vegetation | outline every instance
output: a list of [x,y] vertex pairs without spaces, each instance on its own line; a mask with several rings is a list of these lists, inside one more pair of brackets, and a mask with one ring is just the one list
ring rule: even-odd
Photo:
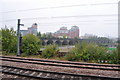
[[107,61],[107,63],[112,63],[116,64],[119,63],[118,56],[118,50],[117,49],[112,51],[113,52],[108,52],[106,47],[101,47],[93,43],[88,43],[88,44],[84,42],[83,43],[79,43],[74,46],[76,47],[72,49],[69,53],[69,55],[68,53],[65,57],[66,60],[73,61],[81,61],[96,62],[102,62],[102,63]]
[[28,34],[24,36],[23,36],[22,40],[22,44],[21,48],[22,52],[26,55],[33,55],[37,54],[40,49],[40,39],[36,36],[32,34]]
[[37,36],[40,40],[41,36],[41,33],[39,32],[38,31]]
[[17,36],[16,31],[13,30],[13,28],[9,29],[7,28],[2,29],[0,30],[1,36],[2,48],[2,52],[5,52],[2,54],[16,53],[17,51],[17,44],[16,46],[17,42]]
[[45,34],[45,33],[40,36],[43,38],[54,38],[52,35],[52,33],[49,33]]
[[41,56],[45,58],[49,58],[57,56],[59,50],[56,45],[49,45],[45,47],[45,51],[44,49]]
[[118,54],[118,50],[116,49],[117,50],[113,50],[112,53],[108,53],[107,56],[107,61],[108,59],[109,63],[111,63],[118,64],[116,63],[120,64],[120,61],[118,61],[119,59]]
[[[66,60],[73,61],[77,61],[94,62],[105,63],[116,64],[120,64],[120,54],[119,49],[120,51],[120,46],[119,44],[117,49],[109,49],[109,51],[107,47],[100,46],[98,43],[98,45],[94,43],[89,43],[83,42],[81,43],[76,44],[74,48],[72,49],[70,49],[69,53],[68,53],[63,57],[56,57],[58,56],[58,52],[59,50],[57,46],[55,45],[51,45],[45,46],[43,47],[45,48],[41,54],[39,54],[39,57],[46,58],[50,58]],[[6,28],[5,28],[0,30],[0,41],[1,39],[0,43],[3,45],[0,45],[0,49],[4,56],[5,55],[16,55],[17,53],[17,35],[16,31],[13,30],[13,28],[10,29]],[[22,52],[21,56],[35,56],[35,54],[38,58],[38,51],[41,49],[39,48],[44,46],[42,46],[41,45],[40,39],[41,37],[40,31],[37,35],[37,36],[30,34],[28,34],[22,37],[22,43],[20,49],[21,47],[21,52]],[[43,37],[52,37],[52,35],[50,34],[48,35],[43,35]],[[101,39],[101,41],[106,38],[100,38],[99,37],[99,41]]]
[[47,38],[47,35],[45,33],[40,36],[43,38]]
[[[2,29],[0,30],[1,36],[0,37],[2,46],[1,44],[0,47],[1,49],[2,47],[1,51],[2,50],[3,55],[16,55],[17,53],[17,35],[16,31],[13,30],[13,28],[9,29],[7,28]],[[21,55],[32,55],[33,53],[33,55],[37,53],[38,53],[38,51],[40,48],[40,39],[34,35],[30,34],[29,34],[25,36],[23,36],[22,41],[21,52],[25,53]]]

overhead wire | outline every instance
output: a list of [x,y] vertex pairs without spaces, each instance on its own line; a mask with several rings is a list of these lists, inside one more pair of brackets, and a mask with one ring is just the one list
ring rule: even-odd
[[[84,18],[93,17],[104,17],[113,16],[117,16],[117,14],[110,14],[108,15],[85,15],[71,16],[61,16],[47,17],[41,17],[27,18],[20,18],[23,20],[30,20],[37,19],[35,20],[42,19],[50,19],[63,18],[76,18],[83,17],[81,18],[86,17]],[[12,11],[0,12],[2,13],[6,13],[15,12],[20,11],[18,12],[25,11],[37,10],[46,9],[59,8],[72,7],[82,6],[95,5],[105,5],[118,4],[116,3],[98,3],[96,4],[87,4],[73,5],[62,6],[50,7],[38,8],[30,9],[20,10]],[[4,20],[0,21],[0,22],[4,22],[17,21],[17,19],[11,19],[9,20]],[[88,22],[89,22],[89,21],[88,20]]]
[[[84,18],[93,17],[107,17],[114,16],[118,16],[118,14],[106,14],[104,15],[85,15],[71,16],[60,16],[46,17],[41,17],[27,18],[21,18],[21,20],[32,20],[37,19],[35,20],[42,19],[51,19],[64,18],[78,18],[83,17],[81,18],[86,17]],[[11,19],[7,20],[4,20],[0,21],[1,22],[7,22],[12,21],[16,21],[18,19]]]
[[49,7],[37,8],[30,9],[18,10],[7,11],[1,12],[0,13],[5,13],[18,12],[28,11],[35,10],[47,9],[58,8],[73,7],[86,6],[90,6],[88,5],[92,6],[101,5],[106,5],[119,4],[117,3],[98,3],[94,4],[85,4],[73,5],[61,6]]

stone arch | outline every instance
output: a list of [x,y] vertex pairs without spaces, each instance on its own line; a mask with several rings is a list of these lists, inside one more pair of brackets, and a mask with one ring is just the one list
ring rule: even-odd
[[52,40],[48,40],[47,43],[47,45],[52,44],[53,44],[53,41]]
[[55,43],[55,44],[60,45],[61,45],[61,41],[59,40],[58,39]]
[[75,40],[74,43],[75,44],[79,43],[81,41]]
[[75,41],[74,40],[70,40],[69,43],[69,45],[74,45],[75,43]]
[[68,43],[67,39],[66,41],[65,39],[62,43],[62,45],[67,45]]

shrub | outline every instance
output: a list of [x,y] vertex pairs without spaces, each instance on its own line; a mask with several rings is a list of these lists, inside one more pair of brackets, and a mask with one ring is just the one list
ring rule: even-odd
[[78,57],[75,53],[69,52],[71,53],[68,53],[65,57],[66,60],[71,61],[78,61],[79,59],[79,55]]
[[[8,54],[8,53],[16,53],[17,52],[17,36],[16,35],[17,35],[16,32],[13,30],[13,28],[9,29],[8,28],[5,28],[0,30],[1,36],[0,36],[1,38],[0,38],[2,42],[2,46],[1,47],[2,47],[2,51],[5,51],[6,53],[5,54]],[[3,54],[4,54],[4,53]]]
[[32,34],[28,34],[24,36],[23,36],[22,40],[22,44],[21,48],[22,52],[26,54],[27,55],[33,55],[37,53],[38,53],[38,52],[40,49],[40,39],[34,35]]
[[56,45],[49,45],[45,47],[45,50],[43,50],[42,55],[42,57],[46,58],[50,58],[56,56],[57,56],[57,54],[59,50]]
[[118,50],[119,49],[117,49],[113,50],[111,53],[107,53],[109,54],[109,58],[108,56],[109,63],[116,64],[120,64],[120,59],[119,54],[120,54]]
[[107,49],[103,47],[99,47],[99,46],[93,43],[89,43],[81,42],[83,43],[79,43],[75,45],[75,48],[74,48],[69,52],[70,53],[65,56],[67,60],[72,60],[77,61],[81,60],[85,61],[92,60],[96,60],[96,61],[100,59],[104,59],[104,57],[107,51]]

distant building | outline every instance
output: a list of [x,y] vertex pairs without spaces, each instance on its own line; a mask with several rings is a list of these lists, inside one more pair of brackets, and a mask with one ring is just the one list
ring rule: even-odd
[[28,28],[28,33],[31,34],[37,35],[37,24],[35,23],[31,26],[33,27]]
[[68,34],[69,38],[79,38],[79,27],[75,26],[71,26],[73,27],[69,30]]
[[30,34],[38,35],[37,34],[37,24],[35,23],[31,26],[33,27],[29,27],[28,30],[20,30],[20,31],[22,35],[23,36],[29,33]]
[[27,34],[28,34],[28,30],[20,30],[20,31],[23,37],[24,36]]
[[61,38],[66,37],[67,39],[68,35],[68,32],[67,27],[61,27],[58,31],[53,34],[54,37]]
[[53,33],[53,36],[59,38],[79,38],[79,27],[75,26],[72,26],[70,30],[67,29],[67,27],[61,27],[57,32]]

